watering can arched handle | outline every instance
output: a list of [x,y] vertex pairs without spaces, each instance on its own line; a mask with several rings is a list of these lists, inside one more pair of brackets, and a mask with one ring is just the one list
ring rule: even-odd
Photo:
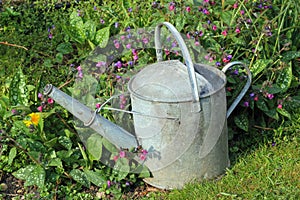
[[229,108],[227,112],[226,117],[228,118],[237,105],[241,100],[249,88],[251,84],[252,80],[252,77],[251,72],[247,66],[243,63],[239,61],[234,61],[229,63],[223,67],[222,72],[224,72],[224,73],[231,67],[235,65],[239,65],[243,66],[246,70],[246,71],[248,78],[246,83],[244,87],[240,93]]
[[162,53],[161,34],[161,29],[163,25],[165,25],[173,35],[175,38],[182,52],[187,68],[191,86],[192,91],[193,105],[192,112],[197,112],[201,111],[200,101],[198,89],[197,84],[196,76],[193,63],[187,47],[183,39],[180,34],[177,30],[171,23],[167,22],[163,22],[163,23],[158,24],[155,29],[155,46],[157,58],[158,63],[159,62],[163,61]]

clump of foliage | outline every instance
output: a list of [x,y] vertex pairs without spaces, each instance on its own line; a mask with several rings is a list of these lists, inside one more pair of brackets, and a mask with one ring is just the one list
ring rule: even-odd
[[[123,43],[119,36],[127,36],[131,30],[156,26],[159,22],[168,21],[184,34],[194,48],[201,46],[207,51],[203,58],[194,58],[219,68],[231,61],[240,60],[247,64],[252,72],[253,80],[252,86],[236,110],[228,120],[231,149],[232,153],[248,148],[266,135],[267,131],[278,127],[286,121],[290,120],[300,103],[299,82],[300,70],[300,40],[297,36],[300,30],[299,18],[300,10],[298,1],[213,1],[209,0],[197,1],[145,1],[131,0],[118,3],[111,1],[73,1],[60,3],[46,4],[42,1],[26,1],[19,4],[4,3],[0,9],[0,67],[0,88],[1,170],[8,173],[13,173],[15,177],[26,180],[25,186],[37,185],[40,197],[51,198],[59,198],[68,193],[71,198],[81,194],[73,194],[72,190],[81,190],[95,184],[102,193],[119,196],[136,184],[141,184],[139,179],[149,175],[143,172],[139,178],[128,169],[123,173],[103,165],[99,160],[99,152],[90,153],[81,142],[74,128],[73,117],[61,107],[39,94],[46,84],[54,83],[67,93],[77,93],[71,86],[81,87],[81,79],[88,74],[83,69],[88,63],[84,63],[92,51],[106,47],[112,37],[116,36],[113,47],[121,46],[129,52],[112,59],[107,63],[102,63],[95,59],[91,64],[100,71],[93,71],[93,76],[99,80],[95,89],[96,100],[100,103],[112,96],[116,90],[123,90],[128,80],[130,73],[151,62],[155,62],[155,51],[149,47],[146,36],[141,37],[141,45],[136,48],[135,44]],[[240,69],[232,69],[227,72],[228,82],[226,87],[229,106],[236,97],[246,80],[244,71]],[[164,51],[165,59],[178,58],[175,45]],[[101,144],[107,150],[112,148],[104,139]],[[108,119],[114,119],[109,112],[101,111]],[[126,99],[121,99],[119,107],[126,107]],[[243,140],[242,145],[239,139],[247,137],[251,140]],[[63,185],[62,190],[56,186]],[[113,151],[124,152],[119,149]],[[81,92],[78,96],[84,96]]]

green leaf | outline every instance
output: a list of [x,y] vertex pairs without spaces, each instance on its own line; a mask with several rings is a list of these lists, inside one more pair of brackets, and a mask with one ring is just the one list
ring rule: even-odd
[[237,126],[238,127],[243,130],[247,132],[248,130],[249,123],[248,120],[247,116],[245,114],[241,114],[241,115],[234,117],[234,121]]
[[96,45],[97,45],[101,48],[107,47],[106,46],[109,40],[110,32],[110,27],[106,27],[104,28],[103,28],[97,31],[96,34],[95,39]]
[[263,100],[258,100],[256,103],[257,107],[261,110],[265,112],[268,111],[269,111],[269,109],[265,101]]
[[97,133],[93,134],[87,139],[87,149],[89,152],[94,158],[94,160],[99,160],[101,158],[102,154],[102,136],[101,136]]
[[264,111],[265,114],[271,118],[276,119],[274,120],[279,120],[279,117],[277,111],[276,113],[276,109],[270,109],[272,110]]
[[55,138],[53,138],[45,142],[44,145],[51,148],[57,143],[58,139],[56,136]]
[[282,60],[285,62],[288,62],[296,58],[299,58],[300,56],[300,51],[289,51],[285,53],[284,52]]
[[50,161],[48,164],[48,166],[62,167],[62,162],[60,158],[55,158],[51,160]]
[[230,25],[232,16],[232,11],[224,11],[226,12],[221,12],[220,15],[221,19],[226,25]]
[[250,69],[253,79],[254,78],[267,67],[267,65],[273,60],[267,59],[260,59],[256,61]]
[[65,136],[61,136],[58,138],[58,142],[67,149],[70,150],[71,150],[72,146],[72,141],[70,140],[71,139]]
[[99,187],[100,187],[104,184],[106,183],[106,179],[103,177],[101,173],[90,170],[86,170],[88,169],[84,170],[84,174],[85,173],[88,180],[95,185]]
[[104,138],[102,138],[102,143],[106,149],[110,152],[117,152],[118,151],[116,147],[114,146],[116,145],[114,145],[106,139]]
[[28,106],[28,97],[26,83],[25,78],[26,80],[26,78],[23,73],[21,67],[19,67],[18,70],[12,80],[10,84],[9,97],[11,104],[11,105],[15,106],[16,105],[23,105]]
[[175,21],[176,24],[175,25],[178,31],[181,32],[179,31],[183,30],[184,27],[186,23],[186,17],[185,17],[181,15],[176,18],[176,23]]
[[278,93],[282,91],[281,86],[280,88],[277,84],[273,84],[272,87],[267,88],[267,92],[270,94],[274,94]]
[[90,182],[87,177],[86,174],[81,171],[82,170],[77,169],[73,169],[70,173],[70,174],[74,180],[83,185],[87,187],[88,189],[90,186]]
[[291,116],[289,112],[286,110],[282,108],[281,109],[277,108],[276,107],[276,111],[280,114],[290,119],[291,121]]
[[67,42],[63,43],[62,43],[57,46],[56,50],[61,53],[64,54],[68,54],[72,52],[73,52],[73,48],[71,43]]
[[292,69],[292,62],[289,62],[289,64],[283,68],[280,72],[279,76],[277,77],[276,84],[281,88],[281,92],[283,93],[287,91],[289,88],[291,84],[293,78]]
[[90,40],[94,40],[94,39],[96,32],[96,23],[93,21],[91,20],[89,20],[85,22],[83,28],[84,28],[84,32],[87,39]]
[[12,174],[16,177],[16,178],[21,179],[26,181],[24,185],[25,186],[30,186],[35,185],[39,187],[41,187],[44,185],[45,179],[45,175],[46,175],[45,171],[41,166],[37,165],[30,165],[23,168],[22,168]]
[[123,180],[128,174],[130,170],[129,162],[127,158],[119,158],[116,162],[115,166],[114,167],[114,171],[115,169],[118,173],[118,175],[117,180],[119,181]]
[[63,59],[63,54],[61,53],[57,53],[55,58],[55,62],[56,62],[60,64],[62,63]]
[[9,153],[8,160],[8,164],[11,165],[13,161],[17,154],[17,150],[16,147],[12,147],[14,148],[11,148]]

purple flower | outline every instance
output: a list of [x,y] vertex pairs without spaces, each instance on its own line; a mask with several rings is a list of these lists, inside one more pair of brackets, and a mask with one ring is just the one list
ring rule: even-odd
[[105,23],[105,20],[101,19],[100,18],[100,23],[103,24]]
[[269,99],[273,99],[274,97],[274,95],[272,94],[267,94],[267,98]]
[[249,102],[247,101],[245,101],[243,105],[246,107],[249,107]]
[[131,44],[130,43],[126,45],[127,50],[128,49],[131,49]]
[[231,60],[232,59],[232,55],[230,53],[228,56],[227,54],[227,59]]
[[119,27],[119,23],[117,22],[115,22],[115,28],[118,28]]
[[12,109],[11,111],[13,115],[17,114],[19,112],[15,109]]
[[114,44],[115,48],[119,49],[120,47],[120,43],[116,40],[114,40]]
[[125,151],[120,151],[119,156],[121,157],[119,158],[124,158],[126,155]]
[[221,66],[221,63],[220,62],[216,62],[216,66],[219,66],[217,67]]
[[238,75],[239,73],[238,69],[235,69],[233,73],[234,75]]
[[107,183],[108,188],[110,188],[111,184],[111,182],[112,181],[108,180]]
[[41,99],[42,99],[43,95],[40,93],[38,93],[38,98]]
[[81,11],[79,10],[77,10],[77,16],[81,16]]
[[244,15],[245,13],[244,9],[243,11],[242,9],[240,12],[241,15]]
[[142,40],[144,44],[148,44],[149,41],[148,38],[144,37],[146,38],[143,38]]
[[204,15],[209,15],[210,14],[208,10],[204,8],[202,11],[202,13],[206,14]]
[[98,61],[100,62],[97,62],[96,67],[100,67],[105,66],[106,63],[102,61]]
[[133,61],[128,61],[129,66],[133,66]]
[[97,7],[95,5],[94,8],[95,12],[97,9]]
[[251,93],[249,94],[250,98],[253,98],[255,95],[255,93]]
[[215,32],[217,30],[217,26],[215,25],[213,25],[212,28]]
[[114,66],[118,68],[119,70],[122,66],[122,65],[121,61],[118,61],[117,64],[116,62]]
[[175,3],[174,2],[170,2],[169,7],[169,11],[171,11],[175,10]]
[[128,8],[128,12],[132,12],[132,8]]

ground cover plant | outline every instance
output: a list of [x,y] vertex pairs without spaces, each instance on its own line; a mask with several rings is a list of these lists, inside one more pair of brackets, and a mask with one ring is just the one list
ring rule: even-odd
[[[85,88],[94,84],[83,81],[88,74],[84,66],[90,63],[94,68],[92,76],[98,80],[94,95],[95,103],[88,106],[96,109],[118,90],[123,91],[131,75],[146,64],[155,62],[155,51],[150,48],[150,36],[141,34],[140,46],[129,41],[130,34],[139,28],[155,27],[159,22],[169,21],[183,34],[193,50],[206,49],[205,54],[194,58],[220,69],[227,63],[238,60],[248,64],[253,76],[253,82],[251,88],[228,120],[230,153],[232,164],[239,163],[227,172],[228,177],[235,176],[234,172],[243,168],[243,161],[235,161],[243,152],[256,149],[258,144],[279,144],[291,138],[299,138],[299,113],[300,97],[299,89],[300,59],[299,17],[300,9],[298,1],[209,1],[140,1],[134,0],[124,1],[53,1],[49,2],[41,1],[9,1],[1,3],[0,12],[0,88],[0,131],[1,146],[0,151],[1,197],[5,198],[52,199],[134,198],[136,194],[132,191],[146,187],[140,178],[150,176],[145,169],[142,173],[131,173],[132,168],[140,166],[130,166],[125,156],[127,152],[116,148],[103,139],[97,144],[110,153],[111,159],[119,162],[119,166],[125,166],[120,174],[117,168],[108,167],[99,161],[103,153],[98,150],[86,148],[79,138],[74,119],[66,110],[42,94],[42,90],[46,84],[53,83],[66,93],[86,97]],[[232,69],[227,74],[228,82],[226,86],[228,105],[234,100],[246,80],[244,70]],[[112,40],[114,49],[109,50],[111,54],[122,48],[126,53],[115,57],[107,63],[102,63],[92,59],[91,63],[85,62],[97,48],[105,48]],[[171,40],[164,50],[164,59],[181,59],[176,45]],[[230,190],[222,196],[254,198],[255,194],[261,197],[271,194],[256,193],[246,197],[241,193],[237,194]],[[106,110],[101,110],[101,114],[111,120],[116,120],[112,114]],[[290,195],[299,195],[299,185],[296,183],[288,188],[296,191]],[[126,98],[122,97],[118,105],[121,109],[127,106]],[[267,150],[262,150],[259,159],[266,159]],[[16,181],[10,186],[4,179]],[[285,189],[281,188],[277,194],[285,194]],[[145,151],[134,149],[144,156]],[[275,155],[283,150],[274,150]],[[291,142],[296,148],[299,143]],[[199,191],[206,187],[201,185]],[[9,194],[7,186],[12,189]],[[271,158],[278,161],[276,156]],[[179,196],[176,191],[172,194]]]

